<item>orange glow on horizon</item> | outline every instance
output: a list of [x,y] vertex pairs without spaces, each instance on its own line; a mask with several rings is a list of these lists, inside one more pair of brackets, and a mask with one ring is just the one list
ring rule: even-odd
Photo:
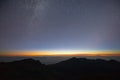
[[1,51],[0,54],[0,56],[120,56],[120,51]]

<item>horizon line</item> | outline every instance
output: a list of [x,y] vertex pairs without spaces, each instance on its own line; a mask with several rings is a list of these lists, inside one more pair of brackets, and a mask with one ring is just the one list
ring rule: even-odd
[[17,57],[28,57],[26,56],[31,57],[33,57],[31,56],[35,57],[39,56],[38,57],[46,56],[50,57],[48,56],[120,56],[120,51],[113,51],[109,50],[111,51],[0,51],[0,56],[5,57],[13,57],[11,56],[15,57],[19,56]]

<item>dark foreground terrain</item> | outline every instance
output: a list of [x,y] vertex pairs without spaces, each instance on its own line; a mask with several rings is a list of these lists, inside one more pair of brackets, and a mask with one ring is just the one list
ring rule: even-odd
[[100,59],[92,60],[93,59],[79,58],[71,58],[69,59],[55,64],[49,65],[47,65],[43,64],[39,61],[31,59],[26,59],[18,61],[10,62],[1,62],[0,65],[0,80],[120,80],[120,62],[113,60],[108,60],[110,61]]

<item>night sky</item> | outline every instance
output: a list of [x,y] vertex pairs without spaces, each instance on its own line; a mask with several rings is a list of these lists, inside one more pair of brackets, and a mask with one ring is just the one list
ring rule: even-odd
[[0,50],[4,51],[9,50],[38,50],[59,50],[57,51],[66,50],[120,50],[120,0],[0,0]]

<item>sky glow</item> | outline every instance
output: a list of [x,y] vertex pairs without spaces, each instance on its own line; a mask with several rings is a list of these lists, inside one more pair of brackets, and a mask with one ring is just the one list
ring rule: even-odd
[[[114,52],[119,52],[120,50],[120,0],[5,0],[1,0],[0,3],[0,51],[11,51],[13,52],[18,51],[22,52],[27,51],[36,51],[34,52],[40,51],[40,53],[35,53],[37,55],[49,55],[46,53],[58,55],[60,54],[62,55],[67,54],[76,54],[91,53],[91,51],[95,52],[108,51]],[[45,50],[44,54],[41,52]],[[29,53],[31,55],[34,53]],[[15,55],[19,55],[18,53]],[[48,51],[47,53],[45,52]],[[7,52],[6,55],[8,54]]]

